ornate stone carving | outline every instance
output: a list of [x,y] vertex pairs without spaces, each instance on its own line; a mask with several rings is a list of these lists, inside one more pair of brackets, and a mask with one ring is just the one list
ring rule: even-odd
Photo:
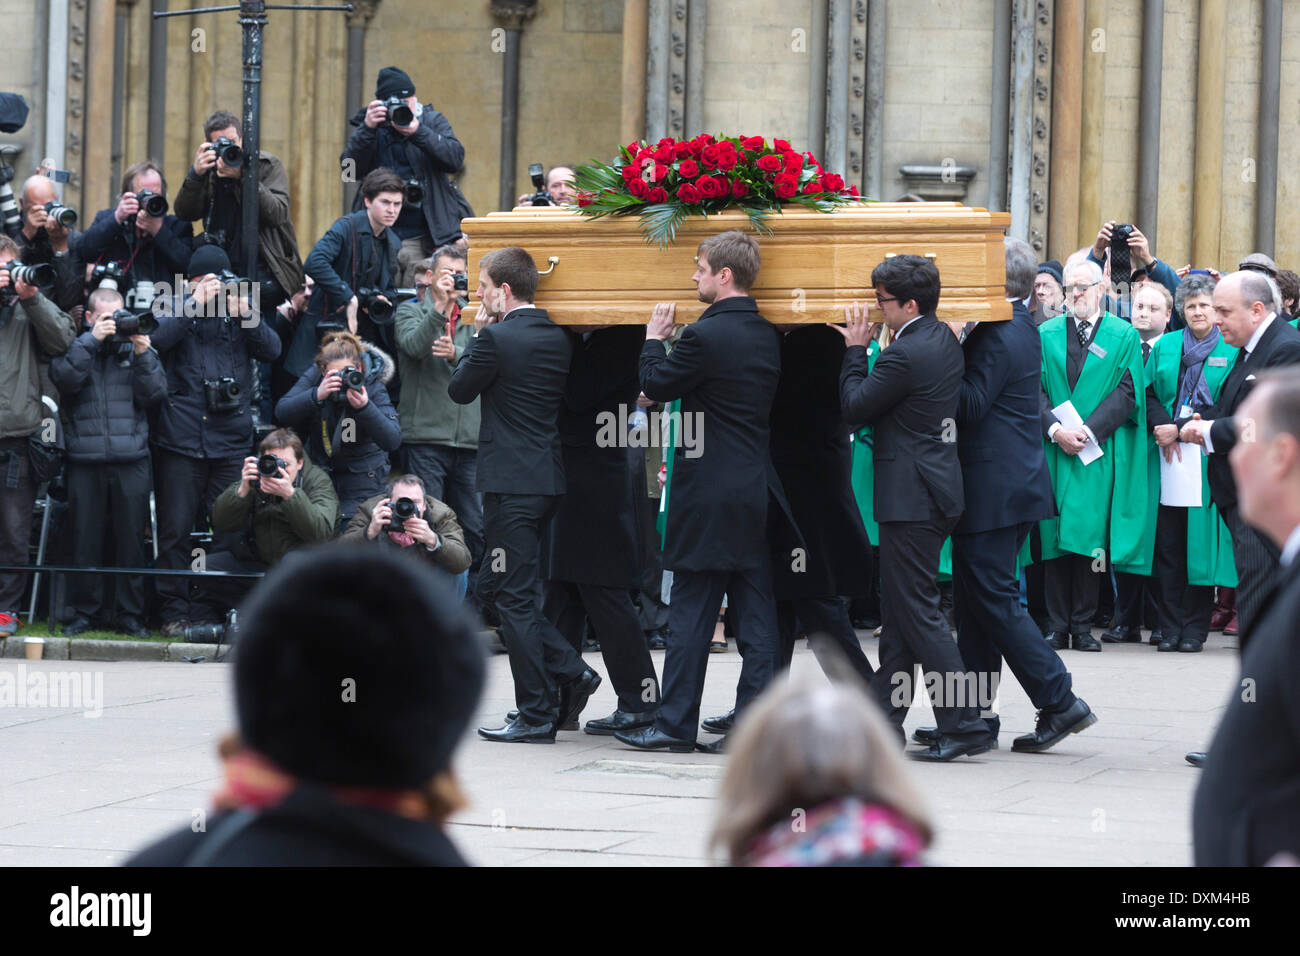
[[376,13],[380,0],[352,0],[353,10],[345,14],[348,28],[365,29]]

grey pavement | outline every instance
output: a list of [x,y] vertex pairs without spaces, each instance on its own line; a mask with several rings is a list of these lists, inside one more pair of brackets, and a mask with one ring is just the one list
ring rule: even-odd
[[[1077,692],[1099,714],[1100,723],[1042,755],[1012,754],[1011,739],[1033,728],[1033,707],[1009,674],[1001,687],[1002,750],[944,765],[910,764],[938,827],[931,863],[962,866],[1017,865],[1190,865],[1190,809],[1198,772],[1183,761],[1185,751],[1204,748],[1238,677],[1236,641],[1214,634],[1203,654],[1158,653],[1149,645],[1107,645],[1102,654],[1063,652]],[[215,746],[234,723],[230,666],[210,663],[47,661],[31,663],[0,659],[0,865],[114,865],[137,847],[208,812],[220,771]],[[485,865],[706,865],[717,860],[707,848],[725,756],[644,753],[627,749],[612,738],[564,732],[555,746],[492,744],[470,732],[457,754],[456,770],[472,803],[449,824],[452,837],[472,862]],[[723,713],[731,708],[741,658],[733,651],[711,656],[702,716]],[[475,724],[498,726],[513,703],[508,660],[495,654]],[[52,707],[30,697],[35,684],[56,688],[73,673],[86,674],[79,709]],[[605,681],[583,717],[605,716],[615,708],[614,694]],[[819,674],[812,654],[799,646],[793,672]],[[929,707],[922,703],[909,714],[907,729],[932,723]],[[26,701],[4,698],[21,677],[29,687]],[[877,642],[864,633],[864,646],[875,663]],[[587,654],[587,661],[603,672],[599,654]]]

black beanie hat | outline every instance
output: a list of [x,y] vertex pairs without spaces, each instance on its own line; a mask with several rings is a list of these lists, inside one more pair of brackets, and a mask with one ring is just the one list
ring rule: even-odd
[[205,244],[198,247],[191,255],[187,269],[187,278],[194,279],[210,274],[216,275],[225,270],[230,270],[231,264],[226,252],[218,246],[210,244]]
[[473,714],[484,680],[484,657],[473,624],[452,591],[416,556],[392,548],[335,543],[292,553],[267,575],[241,608],[235,648],[235,695],[241,740],[283,769],[306,781],[335,785],[404,788],[422,786],[446,767]]
[[1038,274],[1048,273],[1060,287],[1064,288],[1062,264],[1055,260],[1049,260],[1039,264],[1037,271]]
[[376,90],[376,99],[384,100],[392,96],[404,98],[414,95],[415,91],[414,83],[408,74],[395,66],[384,67],[379,71]]

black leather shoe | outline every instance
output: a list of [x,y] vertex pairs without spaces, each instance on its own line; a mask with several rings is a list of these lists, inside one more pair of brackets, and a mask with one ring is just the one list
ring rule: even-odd
[[1064,632],[1051,632],[1046,637],[1047,644],[1054,650],[1060,651],[1069,649],[1069,635]]
[[1158,629],[1153,629],[1150,633],[1147,643],[1153,645],[1159,645],[1164,639],[1162,630]]
[[1163,638],[1157,646],[1157,652],[1166,652],[1177,651],[1179,646],[1179,638],[1175,635],[1171,635]]
[[694,742],[672,737],[659,730],[653,724],[647,727],[628,731],[618,731],[613,734],[621,742],[638,750],[666,750],[676,753],[691,753],[695,748]]
[[61,634],[65,637],[72,637],[83,633],[92,629],[93,624],[86,616],[78,615],[62,626]]
[[666,639],[665,628],[661,628],[647,633],[647,642],[650,650],[659,650],[666,649]]
[[1203,643],[1193,638],[1182,638],[1176,649],[1180,652],[1191,653],[1201,652],[1203,648]]
[[1101,634],[1101,641],[1105,643],[1141,643],[1142,638],[1139,628],[1127,625],[1120,625]]
[[580,676],[562,685],[559,692],[559,712],[558,723],[562,728],[571,723],[576,724],[577,719],[591,696],[603,681],[600,675],[590,668],[586,668]]
[[695,746],[695,750],[705,753],[718,755],[725,752],[725,745],[727,738],[724,734],[711,742],[707,743],[696,742]]
[[607,717],[587,721],[582,728],[586,733],[594,735],[612,735],[619,731],[633,730],[652,725],[657,714],[657,710],[634,713],[625,712],[618,708],[614,713]]
[[138,639],[149,639],[151,632],[139,618],[129,615],[123,617],[118,620],[116,628],[120,633],[128,634]]
[[[917,728],[913,733],[911,738],[914,742],[928,746],[940,738],[940,735],[937,728]],[[995,750],[999,749],[999,743],[996,735],[991,735],[989,742],[989,750]]]
[[555,743],[555,724],[550,722],[536,725],[528,723],[520,719],[515,719],[502,728],[494,729],[480,727],[477,732],[485,739],[497,742],[507,742],[549,744]]
[[947,762],[963,755],[974,756],[991,750],[990,735],[978,736],[970,739],[953,737],[941,735],[924,750],[906,752],[911,759],[934,762]]
[[[576,731],[580,729],[578,722],[575,718],[574,720],[560,726],[558,730],[565,731]],[[507,724],[513,722],[518,719],[520,713],[516,710],[512,710],[507,713],[506,719]]]
[[1185,755],[1185,760],[1191,765],[1198,768],[1202,767],[1206,760],[1206,754],[1202,752],[1190,752]]
[[725,734],[730,732],[733,728],[735,717],[735,711],[734,709],[726,714],[704,719],[701,723],[701,728],[707,732],[715,734]]
[[1100,652],[1102,648],[1101,644],[1094,638],[1090,632],[1080,632],[1071,634],[1071,642],[1074,650],[1079,651],[1087,651]]
[[1038,711],[1035,732],[1018,737],[1013,741],[1012,748],[1013,752],[1040,752],[1048,750],[1069,734],[1079,732],[1096,723],[1098,719],[1082,699],[1077,699],[1070,707],[1063,711],[1054,712]]

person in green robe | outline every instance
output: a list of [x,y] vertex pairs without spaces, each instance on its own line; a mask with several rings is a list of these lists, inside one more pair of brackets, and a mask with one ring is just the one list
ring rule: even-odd
[[[1066,313],[1039,326],[1042,341],[1043,429],[1047,442],[1045,450],[1059,516],[1039,523],[1049,626],[1047,638],[1052,648],[1100,651],[1102,646],[1091,634],[1102,577],[1108,572],[1107,559],[1117,571],[1150,574],[1154,544],[1154,521],[1148,518],[1147,430],[1145,424],[1145,384],[1140,335],[1129,323],[1099,308],[1105,288],[1101,269],[1089,260],[1075,260],[1065,267]],[[1070,402],[1080,425],[1061,406]]]
[[[1193,454],[1199,462],[1202,499],[1198,508],[1158,504],[1155,563],[1159,592],[1156,603],[1162,637],[1158,651],[1200,652],[1205,644],[1214,607],[1214,586],[1236,587],[1237,579],[1230,533],[1210,495],[1206,458],[1193,446],[1179,445],[1176,419],[1207,411],[1217,401],[1222,385],[1235,362],[1239,351],[1224,341],[1213,323],[1213,277],[1198,274],[1188,276],[1178,290],[1179,305],[1188,327],[1162,337],[1155,345],[1146,368],[1150,400],[1153,396],[1159,404],[1152,415],[1164,419],[1153,427],[1154,438],[1167,462]],[[1152,505],[1159,494],[1159,485],[1151,489]]]

